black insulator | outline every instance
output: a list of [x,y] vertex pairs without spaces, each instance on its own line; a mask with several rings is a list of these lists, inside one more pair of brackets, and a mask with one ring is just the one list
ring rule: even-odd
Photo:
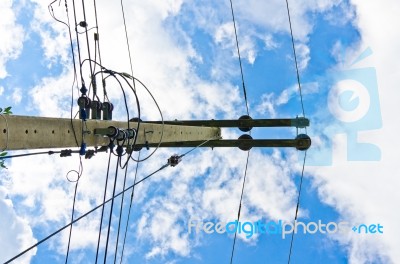
[[80,96],[82,97],[78,98],[79,112],[79,118],[83,120],[85,120],[89,117],[90,113],[91,100],[88,97],[84,96]]
[[112,114],[113,108],[114,108],[112,103],[106,102],[105,101],[102,105],[103,116],[103,120],[112,120]]
[[308,149],[311,145],[311,139],[308,135],[304,134],[300,134],[295,138],[296,142],[296,148],[297,150],[301,150],[303,151]]
[[108,127],[108,128],[110,132],[106,135],[109,137],[113,138],[117,137],[119,133],[119,129],[113,126],[112,126]]
[[239,141],[239,147],[238,145],[239,149],[240,149],[244,151],[249,151],[252,147],[251,145],[247,144],[246,140],[247,141],[251,141],[253,139],[250,135],[246,134],[241,135],[238,139]]
[[136,134],[136,130],[134,129],[127,129],[126,131],[128,138],[128,139],[132,139],[135,138]]
[[91,118],[94,119],[101,119],[102,105],[102,103],[98,101],[92,101],[91,104]]
[[252,118],[251,117],[247,115],[245,115],[241,116],[238,120],[239,120],[239,127],[238,127],[241,131],[246,132],[250,131],[253,127],[246,126],[242,126],[240,120],[252,120]]

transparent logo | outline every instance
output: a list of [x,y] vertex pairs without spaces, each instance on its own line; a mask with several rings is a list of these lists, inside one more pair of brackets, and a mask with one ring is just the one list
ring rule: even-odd
[[381,158],[381,152],[379,147],[372,142],[360,142],[359,136],[360,132],[380,129],[382,126],[382,120],[380,108],[379,95],[376,70],[372,67],[356,68],[355,65],[368,57],[372,55],[372,50],[369,48],[362,52],[354,62],[350,64],[349,68],[332,74],[327,82],[330,88],[326,101],[327,108],[321,111],[327,110],[327,120],[333,120],[330,124],[323,128],[323,136],[324,146],[320,148],[310,155],[311,159],[307,161],[307,165],[322,166],[327,166],[332,165],[332,140],[336,134],[346,134],[347,140],[347,161],[379,161]]

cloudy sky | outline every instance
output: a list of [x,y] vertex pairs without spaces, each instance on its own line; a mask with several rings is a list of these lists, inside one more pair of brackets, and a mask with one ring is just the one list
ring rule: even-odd
[[[397,58],[400,36],[394,25],[399,25],[400,2],[392,0],[379,1],[343,0],[289,0],[306,117],[312,120],[307,132],[314,142],[307,155],[298,221],[306,223],[348,223],[342,232],[295,234],[291,256],[292,263],[399,263],[400,213],[395,209],[400,201],[397,132],[400,93],[397,89],[399,82],[400,63]],[[133,74],[151,90],[166,119],[235,119],[246,113],[229,1],[150,0],[146,1],[123,1],[133,66]],[[185,156],[179,166],[167,168],[140,184],[135,190],[122,263],[227,263],[231,256],[233,235],[190,231],[191,218],[201,222],[228,222],[236,220],[246,162],[247,153],[237,149],[199,149]],[[51,17],[48,8],[50,1],[34,0],[1,0],[0,8],[0,108],[11,106],[15,115],[70,117],[72,86],[75,99],[79,96],[76,86],[68,28]],[[6,161],[7,170],[0,170],[0,262],[4,262],[66,224],[70,221],[75,184],[67,180],[68,171],[80,169],[78,156],[63,158],[54,155],[17,158]],[[254,118],[293,118],[302,114],[285,0],[233,0],[250,114]],[[254,149],[250,155],[241,213],[241,222],[293,222],[295,213],[304,152],[288,149]],[[109,69],[131,73],[120,1],[97,0],[97,10],[102,64]],[[237,239],[232,263],[287,263],[291,237],[278,234],[255,234],[249,238],[242,232]],[[76,216],[81,215],[102,202],[108,162],[108,154],[98,154],[90,160],[83,160],[83,173],[80,179],[76,204]],[[96,255],[101,211],[97,211],[73,225],[69,263],[93,263]],[[65,263],[69,233],[67,229],[22,256],[14,263]],[[148,160],[139,164],[138,179],[142,178],[162,166],[171,155],[184,153],[186,149],[160,149]],[[108,96],[115,106],[114,120],[127,120],[122,93],[115,81],[107,83]],[[142,87],[137,86],[143,120],[159,120],[157,108]],[[295,138],[296,129],[260,129],[252,129],[253,138]],[[114,258],[121,198],[117,198],[113,216],[107,262],[112,262]],[[84,1],[92,59],[94,57],[93,28],[96,24],[93,1]],[[106,206],[99,256],[103,262],[110,206]],[[56,19],[67,22],[65,1],[55,1],[53,9]],[[73,1],[67,1],[75,53],[77,49],[73,13]],[[124,232],[129,208],[129,191],[123,207],[121,237]],[[235,139],[242,134],[238,129],[225,129],[222,137]],[[383,233],[350,229],[365,226],[381,225]],[[82,58],[88,58],[85,34],[79,34]],[[126,184],[133,184],[136,163],[130,162]],[[134,97],[128,93],[130,116],[137,114]],[[76,0],[77,22],[83,21],[82,2]],[[124,171],[120,168],[116,189],[122,189]],[[82,77],[89,83],[89,63],[82,68]],[[114,178],[116,158],[112,156],[110,178]],[[112,179],[108,184],[107,198],[111,196],[113,183]],[[121,259],[122,243],[120,239],[116,258]],[[0,127],[4,127],[5,119],[0,117]],[[140,155],[147,156],[150,152],[143,150]],[[72,112],[76,114],[77,106],[75,101]],[[0,142],[1,150],[6,142]]]

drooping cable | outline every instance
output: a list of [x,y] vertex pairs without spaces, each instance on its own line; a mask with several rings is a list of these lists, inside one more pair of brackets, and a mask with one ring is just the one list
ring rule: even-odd
[[[132,189],[129,206],[127,219],[125,229],[123,243],[121,253],[120,264],[122,264],[123,256],[125,247],[127,232],[128,229],[131,212],[132,205],[135,192],[135,187],[132,188]],[[134,180],[134,184],[136,183],[138,170],[139,164],[137,161],[136,166]],[[140,154],[141,152],[139,150],[138,155],[138,160],[140,160]]]
[[247,114],[248,116],[249,114],[249,110],[247,96],[244,78],[242,63],[240,52],[238,37],[236,25],[236,22],[234,14],[234,10],[232,0],[230,0],[230,3],[232,18],[234,29],[235,37],[236,41],[236,45],[239,63],[241,75],[243,92],[246,106]]
[[[95,207],[90,210],[79,217],[74,219],[73,221],[60,228],[54,232],[39,241],[25,250],[5,262],[4,264],[8,264],[22,256],[34,248],[38,246],[46,241],[64,230],[73,224],[74,224],[87,216],[116,198],[120,196],[124,193],[130,190],[139,184],[150,178],[152,176],[171,165],[168,163],[166,163],[156,170],[141,179],[107,200]],[[201,146],[214,139],[215,138],[211,138],[211,139],[205,141],[182,155],[181,154],[182,157],[186,155],[193,150],[196,149]]]
[[295,63],[297,80],[300,97],[301,101],[301,105],[302,109],[303,117],[305,117],[305,113],[303,101],[302,91],[300,79],[299,70],[298,66],[297,57],[294,40],[293,32],[292,27],[291,18],[288,0],[286,0],[286,4],[288,17],[290,30],[292,46]]
[[[78,187],[79,179],[80,176],[78,174],[78,179],[76,181],[73,200],[73,203],[71,215],[71,223],[74,219],[74,216],[76,200],[77,192]],[[70,249],[70,245],[72,233],[73,224],[72,226],[71,224],[69,234],[67,247],[67,251],[65,260],[65,264],[69,263],[68,262],[68,260]]]
[[107,188],[109,175],[110,166],[111,160],[111,156],[112,152],[110,148],[110,150],[108,162],[106,177],[104,192],[103,201],[103,205],[100,207],[102,208],[100,220],[99,230],[97,246],[96,253],[96,258],[95,262],[96,264],[98,260],[99,250],[100,246],[101,234],[103,219],[104,211],[104,207],[106,199]]
[[[298,212],[300,204],[300,199],[302,187],[304,172],[305,163],[306,161],[307,151],[304,152],[304,157],[303,162],[301,176],[299,185],[299,189],[298,193],[296,209],[295,214],[294,220],[294,224],[296,223],[298,215]],[[291,235],[291,239],[289,252],[288,259],[288,264],[290,264],[292,251],[293,246],[294,234],[294,228],[293,231]]]

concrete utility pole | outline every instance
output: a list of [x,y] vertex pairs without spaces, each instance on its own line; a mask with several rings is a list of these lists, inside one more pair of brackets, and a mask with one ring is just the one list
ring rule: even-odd
[[252,119],[246,115],[237,120],[165,121],[163,125],[161,121],[144,121],[139,123],[139,131],[136,131],[138,122],[129,122],[129,132],[127,122],[89,119],[84,122],[79,119],[57,118],[36,117],[10,115],[5,117],[6,121],[0,121],[0,147],[10,150],[35,149],[64,148],[78,147],[77,142],[81,145],[83,137],[87,146],[99,147],[109,145],[110,137],[120,139],[125,135],[132,138],[137,137],[135,147],[157,147],[161,141],[160,147],[195,147],[208,140],[202,147],[238,147],[243,150],[248,150],[253,147],[294,147],[300,150],[307,150],[311,144],[311,140],[307,135],[301,134],[294,139],[252,139],[250,135],[246,134],[235,140],[223,140],[221,136],[221,127],[236,127],[245,132],[249,131],[253,127],[289,127],[304,128],[309,126],[309,120],[305,118],[283,119]]

